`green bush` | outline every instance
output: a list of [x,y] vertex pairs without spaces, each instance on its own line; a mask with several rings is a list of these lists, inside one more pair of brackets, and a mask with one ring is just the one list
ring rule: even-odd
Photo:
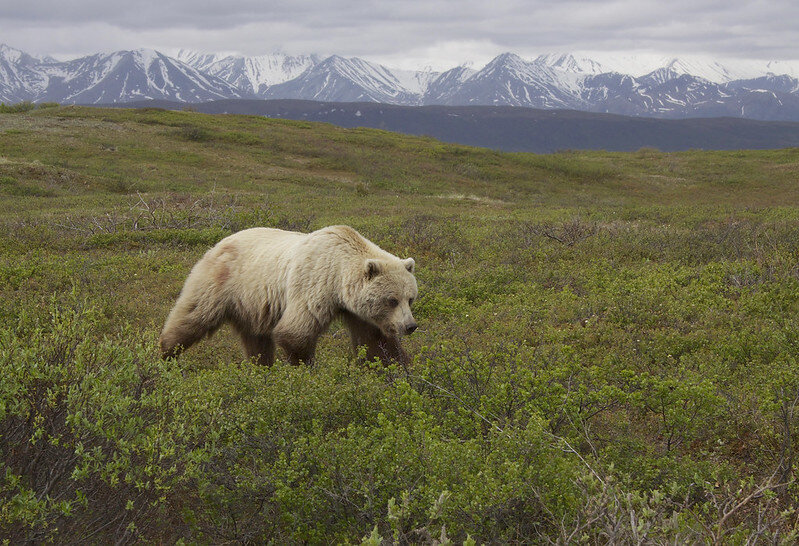
[[219,137],[222,140],[237,144],[255,146],[263,144],[263,140],[257,136],[250,133],[235,131],[221,133]]
[[37,109],[54,108],[59,106],[59,104],[54,102],[36,103],[29,101],[22,101],[12,104],[0,103],[0,114],[11,113],[25,113]]
[[22,101],[17,103],[11,104],[0,103],[0,114],[11,113],[21,113],[28,112],[36,108],[36,104],[29,101]]
[[3,373],[0,377],[0,434],[2,450],[0,497],[0,534],[14,543],[56,541],[77,542],[136,541],[150,537],[181,536],[181,527],[170,530],[157,522],[169,512],[204,442],[196,426],[173,418],[180,410],[179,402],[169,396],[170,386],[177,382],[176,371],[155,358],[152,343],[139,343],[131,331],[116,338],[96,338],[94,333],[101,322],[95,310],[74,302],[68,306],[53,304],[49,322],[21,314],[19,326],[0,330],[0,356]]
[[184,140],[194,142],[206,142],[211,141],[214,137],[210,131],[202,127],[190,124],[186,124],[181,126],[177,132],[178,137]]

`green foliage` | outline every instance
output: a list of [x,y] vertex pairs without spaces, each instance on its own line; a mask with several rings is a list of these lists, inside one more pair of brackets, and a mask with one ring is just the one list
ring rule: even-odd
[[[49,105],[4,116],[0,144],[0,535],[11,542],[386,543],[793,543],[796,539],[799,348],[796,317],[799,306],[799,150],[663,153],[645,148],[633,154],[566,151],[551,155],[505,154],[377,131],[241,116],[207,116],[187,111],[98,109]],[[210,245],[236,230],[259,225],[306,231],[336,223],[348,223],[394,254],[415,257],[421,296],[413,308],[421,328],[404,342],[415,361],[406,369],[357,361],[339,324],[321,339],[315,368],[276,365],[268,370],[242,361],[235,336],[226,328],[174,361],[160,361],[154,339],[189,269]]]
[[175,371],[152,358],[152,344],[141,344],[130,331],[122,338],[93,338],[92,332],[102,324],[95,311],[74,300],[68,305],[52,304],[50,320],[42,321],[23,312],[19,326],[2,330],[2,376],[0,382],[0,433],[3,439],[0,495],[0,531],[13,542],[40,542],[55,539],[77,542],[113,537],[124,542],[162,534],[152,520],[166,511],[167,496],[177,488],[195,452],[198,429],[189,423],[173,420],[177,408],[162,384],[176,382]]
[[148,247],[154,244],[166,244],[186,246],[211,246],[231,232],[215,228],[209,229],[162,229],[155,231],[133,231],[109,233],[100,233],[93,235],[87,240],[87,245],[95,247],[107,247],[112,246],[118,248],[122,246],[135,247]]
[[230,142],[234,144],[249,145],[260,145],[264,142],[258,137],[249,133],[236,131],[223,132],[219,137],[222,140]]
[[35,103],[28,101],[22,101],[17,103],[11,104],[0,103],[0,114],[17,113],[25,113],[35,109],[54,108],[59,106],[58,103],[51,102],[41,103]]
[[193,125],[188,124],[180,127],[179,131],[177,133],[179,137],[188,141],[199,142],[206,142],[212,140],[212,135],[207,129]]
[[6,105],[5,103],[0,103],[0,113],[4,114],[13,113],[21,113],[28,112],[36,108],[35,104],[29,101],[22,101],[17,103],[13,104]]

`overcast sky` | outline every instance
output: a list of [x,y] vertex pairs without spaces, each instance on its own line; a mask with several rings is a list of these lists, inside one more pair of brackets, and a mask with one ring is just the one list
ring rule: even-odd
[[401,69],[427,65],[442,69],[468,62],[479,68],[496,55],[509,50],[529,59],[540,53],[576,51],[637,52],[670,55],[708,55],[723,58],[745,58],[775,60],[799,60],[799,0],[526,0],[342,0],[331,2],[304,0],[129,0],[0,0],[0,42],[33,54],[50,54],[63,59],[96,52],[145,47],[172,53],[181,48],[255,55],[273,52],[335,54],[360,57]]

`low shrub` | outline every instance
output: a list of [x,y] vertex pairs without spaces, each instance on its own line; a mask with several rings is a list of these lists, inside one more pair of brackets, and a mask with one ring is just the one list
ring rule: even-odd
[[[0,329],[0,439],[0,535],[12,543],[47,542],[109,542],[129,543],[155,537],[179,537],[186,529],[173,511],[190,466],[196,464],[195,454],[205,441],[198,430],[175,416],[180,412],[179,401],[169,396],[169,385],[176,383],[178,371],[154,357],[153,342],[138,342],[130,331],[113,338],[94,336],[101,321],[96,311],[73,300],[72,305],[52,304],[49,322],[22,314],[16,327]],[[172,522],[167,527],[158,521],[168,517]]]
[[0,103],[0,114],[17,113],[21,113],[28,112],[36,108],[36,104],[29,101],[23,101],[16,103],[12,104]]

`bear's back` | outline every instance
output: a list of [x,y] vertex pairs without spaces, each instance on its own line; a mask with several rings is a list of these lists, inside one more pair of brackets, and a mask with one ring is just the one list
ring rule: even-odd
[[318,230],[309,234],[309,243],[322,248],[335,248],[345,254],[354,257],[365,258],[398,259],[392,255],[361,235],[358,231],[351,227],[346,225],[333,225]]

